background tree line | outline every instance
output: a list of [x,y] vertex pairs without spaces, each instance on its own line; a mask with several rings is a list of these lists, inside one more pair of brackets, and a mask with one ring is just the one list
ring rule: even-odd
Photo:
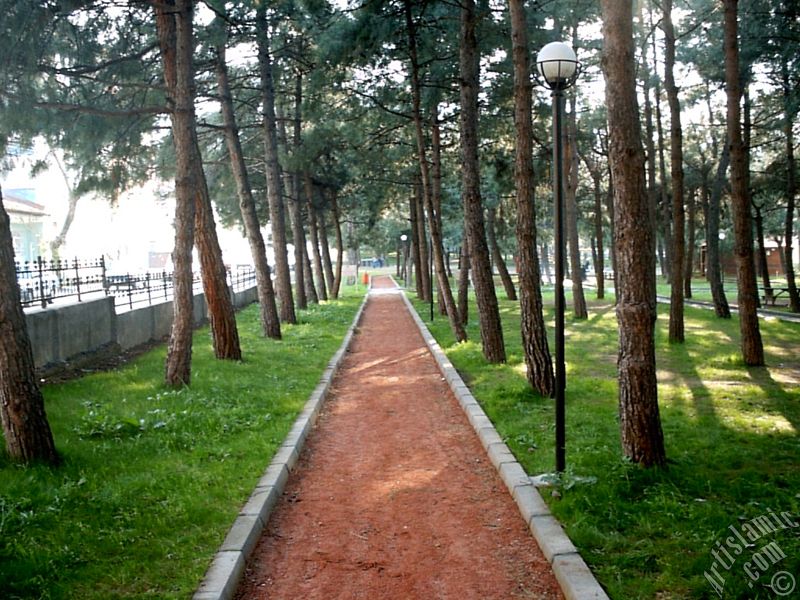
[[[541,278],[549,276],[552,251],[550,99],[533,88],[535,50],[557,37],[570,41],[584,64],[584,74],[569,98],[565,145],[566,224],[574,317],[587,318],[581,246],[590,248],[598,298],[604,298],[604,272],[613,270],[620,331],[620,402],[624,454],[646,465],[666,463],[658,415],[653,338],[656,261],[671,283],[670,342],[683,342],[683,298],[690,296],[700,242],[706,244],[706,272],[719,318],[731,317],[720,270],[720,231],[733,230],[743,357],[748,365],[764,364],[757,318],[756,260],[763,258],[767,238],[782,246],[791,311],[800,310],[791,256],[796,214],[794,139],[798,101],[798,9],[792,1],[673,0],[628,2],[466,1],[457,4],[416,0],[332,4],[321,0],[224,2],[208,0],[28,2],[3,1],[1,52],[9,58],[0,70],[0,142],[26,143],[39,136],[63,152],[79,195],[93,189],[112,196],[152,176],[175,179],[175,312],[165,371],[168,386],[191,383],[191,250],[197,247],[217,357],[236,360],[242,356],[215,231],[214,214],[244,229],[256,266],[263,335],[280,340],[280,324],[297,322],[297,309],[338,295],[344,254],[364,243],[398,249],[401,234],[408,237],[417,295],[430,300],[435,290],[457,340],[466,339],[468,273],[474,287],[483,352],[489,363],[506,360],[493,271],[498,270],[505,294],[520,301],[527,376],[532,388],[545,397],[553,392],[553,372],[542,309]],[[12,271],[5,266],[0,304],[9,341],[1,357],[4,432],[12,456],[56,460],[33,373]],[[268,223],[276,264],[268,265],[262,226]],[[514,254],[519,279],[515,285],[504,266],[504,255]],[[450,250],[459,250],[459,278],[451,279]],[[11,242],[7,227],[0,230],[7,266]],[[288,243],[294,246],[295,282],[291,284]]]

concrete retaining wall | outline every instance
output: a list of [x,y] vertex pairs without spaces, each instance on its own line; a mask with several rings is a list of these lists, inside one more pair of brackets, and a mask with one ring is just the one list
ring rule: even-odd
[[[149,342],[160,340],[169,334],[172,322],[173,310],[171,301],[149,306],[145,306],[116,314],[113,296],[73,304],[26,312],[26,320],[33,351],[36,368],[46,368],[103,350],[107,351],[110,345],[124,351]],[[196,327],[207,322],[208,310],[203,293],[194,295],[194,320]],[[232,294],[234,308],[241,308],[257,301],[257,289],[253,287]]]

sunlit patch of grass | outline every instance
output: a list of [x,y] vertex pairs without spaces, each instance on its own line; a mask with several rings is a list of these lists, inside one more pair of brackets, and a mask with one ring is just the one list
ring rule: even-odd
[[299,312],[299,325],[282,327],[284,339],[278,342],[261,336],[257,305],[253,305],[236,316],[244,357],[242,363],[214,359],[207,328],[195,332],[191,387],[175,390],[163,387],[164,346],[150,351],[123,368],[45,387],[46,407],[57,445],[66,462],[60,469],[16,466],[0,453],[0,598],[114,598],[137,597],[186,598],[197,587],[223,537],[315,386],[352,320],[364,290],[345,289],[344,298]]
[[[714,560],[711,551],[729,535],[728,527],[774,510],[800,514],[800,434],[800,386],[791,378],[800,372],[800,324],[761,320],[768,368],[746,368],[740,355],[738,319],[718,320],[710,310],[686,308],[686,343],[668,344],[668,306],[659,306],[656,340],[660,409],[669,463],[667,470],[644,470],[622,459],[618,419],[616,370],[617,324],[608,300],[590,301],[588,320],[572,319],[567,299],[567,474],[556,498],[544,492],[547,502],[613,599],[708,598],[717,597],[704,575]],[[553,471],[554,401],[534,395],[525,381],[520,349],[518,304],[501,301],[509,365],[488,365],[481,355],[477,330],[468,343],[453,348],[446,321],[439,319],[430,327],[528,474]],[[771,597],[769,581],[775,571],[800,572],[800,532],[800,528],[777,532],[745,552],[725,575],[725,598]],[[751,588],[742,564],[769,541],[777,542],[787,556]],[[552,328],[552,294],[545,296],[545,321]],[[576,476],[590,477],[587,483],[577,483]]]

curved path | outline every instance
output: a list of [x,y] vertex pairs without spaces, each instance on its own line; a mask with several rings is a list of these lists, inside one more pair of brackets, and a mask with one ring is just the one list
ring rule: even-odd
[[387,289],[395,286],[389,277],[375,278],[372,292],[359,327],[315,427],[252,556],[238,592],[237,598],[302,599],[362,598],[369,599],[455,598],[459,599],[563,598],[553,573],[430,354],[401,297]]

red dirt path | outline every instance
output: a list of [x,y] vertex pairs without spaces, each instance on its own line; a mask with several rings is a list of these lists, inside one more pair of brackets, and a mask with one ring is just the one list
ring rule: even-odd
[[[315,428],[255,550],[239,590],[237,598],[306,599],[357,598],[371,599],[455,598],[460,599],[563,598],[551,570],[443,378],[399,295],[375,295],[370,298],[355,336]],[[395,287],[387,276],[374,279],[374,288]]]

